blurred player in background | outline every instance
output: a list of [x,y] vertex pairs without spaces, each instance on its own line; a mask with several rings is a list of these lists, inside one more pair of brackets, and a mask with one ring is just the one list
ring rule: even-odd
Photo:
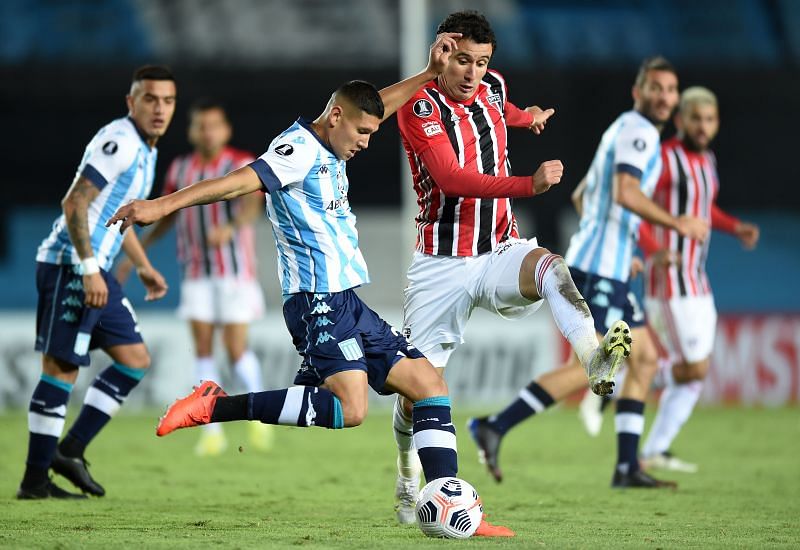
[[[260,191],[230,201],[210,204],[181,210],[159,220],[141,240],[143,247],[147,248],[162,236],[177,222],[178,258],[181,263],[183,279],[181,285],[179,315],[189,321],[195,349],[194,377],[197,381],[210,380],[222,382],[213,355],[214,328],[221,328],[223,344],[234,373],[248,392],[260,391],[263,387],[260,363],[248,346],[248,324],[264,315],[264,298],[256,277],[255,230],[253,224],[264,209],[264,197]],[[250,153],[228,146],[233,131],[223,104],[209,99],[203,99],[194,103],[190,109],[189,140],[195,151],[173,161],[168,170],[163,194],[167,195],[201,180],[220,177],[253,161],[254,157]],[[196,448],[197,454],[202,456],[219,455],[226,447],[226,440],[220,425],[205,426]],[[248,426],[251,444],[259,450],[267,450],[270,440],[269,426],[259,423],[252,423]],[[132,266],[129,261],[121,265],[118,274],[123,282]]]
[[[148,196],[152,187],[157,156],[156,143],[168,128],[175,109],[176,89],[174,78],[168,69],[158,66],[146,66],[135,71],[127,98],[128,116],[113,121],[101,129],[88,144],[74,180],[62,202],[63,214],[55,221],[51,233],[41,244],[37,253],[37,288],[38,294],[36,350],[42,352],[42,375],[31,399],[29,411],[29,441],[26,469],[17,495],[19,499],[86,498],[60,489],[47,477],[50,468],[68,479],[86,493],[103,497],[105,489],[90,476],[84,456],[84,450],[120,407],[130,392],[142,379],[150,365],[150,356],[140,334],[133,308],[109,270],[121,247],[132,261],[147,291],[146,300],[154,300],[165,296],[167,286],[161,274],[153,268],[133,231],[121,235],[118,226],[107,227],[105,221],[123,203]],[[80,414],[64,439],[58,443],[63,430],[68,399],[81,367],[90,364],[89,350],[101,348],[112,358],[112,364],[99,373],[86,393]]]
[[[681,235],[703,240],[709,230],[705,221],[686,214],[672,215],[650,199],[661,172],[660,133],[679,100],[677,74],[672,65],[661,56],[642,62],[632,90],[635,108],[620,115],[604,133],[588,173],[577,189],[581,194],[579,231],[572,237],[566,256],[575,283],[586,298],[599,337],[622,318],[630,326],[635,344],[628,360],[629,367],[617,404],[616,424],[618,456],[611,487],[673,487],[674,483],[657,480],[640,470],[637,452],[644,424],[644,402],[657,366],[656,348],[645,326],[644,312],[629,287],[630,264],[641,218],[674,229]],[[586,386],[585,379],[573,353],[570,363],[537,379],[520,398],[499,414],[473,421],[473,435],[485,457],[490,471],[499,482],[500,473],[497,456],[503,435],[516,424]]]
[[[427,481],[457,475],[457,446],[446,383],[423,355],[357,297],[353,289],[369,282],[366,264],[359,248],[354,216],[349,206],[346,161],[368,147],[371,135],[378,130],[379,124],[406,102],[415,91],[441,74],[455,49],[459,34],[442,33],[432,46],[427,70],[378,92],[371,84],[357,80],[344,84],[333,94],[323,113],[311,123],[300,119],[272,141],[267,152],[252,163],[221,178],[206,180],[153,201],[135,201],[119,209],[109,222],[123,221],[122,230],[134,223],[149,224],[181,208],[230,199],[260,190],[267,192],[267,212],[273,228],[279,259],[279,271],[284,297],[283,315],[296,348],[303,360],[293,388],[229,396],[214,382],[205,382],[190,395],[174,403],[159,423],[157,433],[162,436],[180,428],[237,420],[259,420],[264,423],[308,427],[344,428],[360,425],[367,413],[369,387],[382,394],[400,393],[413,403],[413,435]],[[512,531],[483,521],[476,532],[478,536],[514,536]]]
[[[664,378],[665,388],[661,396],[657,415],[642,450],[643,466],[688,472],[696,472],[697,466],[670,455],[670,446],[683,425],[689,418],[702,390],[702,382],[708,371],[717,323],[717,314],[705,267],[709,249],[709,239],[702,241],[686,237],[671,229],[645,224],[642,228],[640,243],[645,252],[651,255],[647,263],[645,304],[648,320],[667,353],[668,363]],[[692,87],[683,92],[675,122],[679,134],[663,144],[661,152],[663,169],[654,194],[653,200],[675,217],[686,214],[706,219],[713,228],[736,236],[747,249],[753,249],[759,240],[759,228],[753,224],[740,221],[721,210],[714,202],[720,189],[715,156],[709,148],[719,129],[718,98],[709,90],[702,87]]]
[[[489,22],[478,12],[467,11],[450,14],[439,26],[437,32],[460,32],[459,47],[438,79],[423,86],[398,112],[398,124],[412,170],[420,211],[416,218],[418,235],[416,250],[409,270],[404,309],[404,333],[442,373],[452,353],[463,343],[463,332],[474,308],[479,307],[511,320],[532,314],[547,300],[559,328],[577,354],[594,391],[609,393],[614,372],[630,349],[627,326],[620,322],[599,347],[591,314],[571,278],[563,258],[538,245],[536,239],[520,239],[510,198],[539,195],[561,181],[563,166],[559,160],[545,161],[533,175],[511,176],[507,148],[507,127],[519,127],[539,134],[554,111],[532,107],[522,110],[508,100],[508,87],[501,74],[487,68],[497,44]],[[398,448],[398,473],[395,492],[397,520],[402,523],[414,523],[420,471],[412,433],[412,407],[409,401],[398,396],[392,423]],[[534,389],[533,394],[522,404],[550,398]]]

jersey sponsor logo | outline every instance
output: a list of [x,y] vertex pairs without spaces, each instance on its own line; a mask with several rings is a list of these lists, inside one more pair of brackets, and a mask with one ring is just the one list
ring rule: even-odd
[[339,199],[334,199],[330,201],[326,207],[328,211],[336,210],[347,207],[349,204],[349,200],[347,196],[345,196]]
[[433,111],[433,106],[428,100],[424,99],[419,99],[414,103],[413,107],[413,111],[415,115],[422,118],[426,118],[432,115]]
[[342,352],[345,358],[350,361],[354,361],[359,359],[363,357],[363,353],[357,341],[353,338],[346,340],[339,343],[338,346]]
[[293,153],[294,149],[291,144],[285,143],[279,145],[275,147],[275,152],[282,156],[288,156]]
[[427,137],[432,137],[439,134],[443,134],[443,131],[440,124],[436,122],[427,122],[422,125],[423,130]]
[[118,149],[118,146],[116,142],[112,141],[107,141],[102,147],[102,151],[107,155],[112,155],[116,153]]
[[646,144],[644,140],[640,138],[636,138],[633,142],[633,145],[634,149],[640,152],[644,151],[646,147]]

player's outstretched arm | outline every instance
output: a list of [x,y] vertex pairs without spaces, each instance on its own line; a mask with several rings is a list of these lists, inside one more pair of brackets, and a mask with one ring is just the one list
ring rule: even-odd
[[442,33],[437,36],[435,41],[430,48],[429,61],[425,70],[402,81],[382,89],[379,93],[384,104],[384,116],[381,122],[387,119],[393,114],[415,94],[419,88],[435,78],[444,71],[451,55],[457,48],[456,40],[461,37],[461,33]]
[[614,177],[613,197],[615,202],[637,214],[649,222],[677,230],[682,236],[702,241],[706,239],[709,230],[708,223],[700,218],[684,215],[676,218],[647,197],[640,189],[640,179],[626,172],[619,172]]
[[136,268],[137,274],[145,287],[147,292],[145,298],[146,301],[156,300],[161,298],[166,294],[168,287],[164,278],[151,264],[142,245],[139,240],[134,230],[126,232],[123,239],[122,246],[125,253]]
[[261,182],[255,171],[248,165],[219,178],[215,178],[202,181],[171,194],[152,200],[135,200],[119,208],[115,214],[107,221],[106,226],[110,226],[121,221],[120,233],[134,224],[141,225],[148,225],[181,209],[192,206],[232,199],[257,190],[261,188]]

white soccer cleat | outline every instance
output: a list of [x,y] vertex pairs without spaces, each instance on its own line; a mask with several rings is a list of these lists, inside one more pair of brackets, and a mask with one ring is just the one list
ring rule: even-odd
[[664,452],[647,457],[643,457],[640,461],[643,468],[648,469],[656,469],[686,473],[697,473],[700,467],[696,464],[684,461],[674,456],[668,452]]
[[[396,482],[395,495],[395,510],[398,523],[405,525],[416,523],[416,514],[415,510],[416,504],[419,494],[420,477],[422,468],[418,458],[413,462],[412,469],[412,477],[406,477],[398,473]],[[398,457],[398,470],[400,470],[400,462]],[[417,456],[415,450],[413,455]]]
[[589,364],[585,366],[591,390],[601,396],[612,393],[616,374],[626,358],[630,355],[632,340],[629,327],[623,320],[614,323],[609,329],[595,352],[590,359]]
[[594,437],[598,436],[602,428],[604,418],[601,410],[602,398],[591,391],[587,391],[584,396],[579,406],[578,413],[581,421],[585,429],[590,436]]

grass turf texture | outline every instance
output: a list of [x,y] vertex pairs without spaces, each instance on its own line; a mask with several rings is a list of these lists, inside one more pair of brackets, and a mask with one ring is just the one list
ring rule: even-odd
[[[105,487],[109,496],[80,502],[18,501],[13,497],[22,473],[27,436],[24,413],[0,416],[0,542],[0,547],[78,548],[197,547],[202,544],[223,547],[385,548],[459,546],[627,548],[704,547],[798,547],[800,543],[800,430],[797,410],[699,409],[676,443],[681,457],[701,463],[700,473],[663,475],[680,481],[679,491],[610,490],[609,485],[616,450],[612,416],[608,413],[602,436],[594,440],[585,435],[573,409],[559,409],[518,427],[505,441],[501,461],[507,479],[496,486],[476,461],[475,449],[464,428],[459,430],[461,476],[475,485],[492,520],[517,530],[515,539],[427,540],[415,526],[396,526],[393,513],[394,449],[389,413],[375,411],[363,427],[339,432],[277,428],[274,450],[267,455],[249,451],[244,423],[226,425],[229,448],[220,458],[196,458],[192,452],[199,431],[186,429],[159,440],[154,435],[155,416],[118,416],[88,449],[93,474]],[[55,477],[62,488],[73,488],[65,479]],[[456,425],[463,428],[466,415],[459,414]]]

